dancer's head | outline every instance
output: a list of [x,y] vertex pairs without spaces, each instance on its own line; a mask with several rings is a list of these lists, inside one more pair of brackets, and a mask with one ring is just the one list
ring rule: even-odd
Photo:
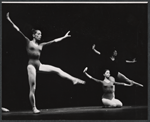
[[32,29],[33,37],[36,41],[40,41],[42,36],[42,34],[40,30],[36,30]]
[[109,76],[110,78],[110,70],[106,69],[104,73],[104,77],[108,78]]
[[117,50],[114,50],[113,52],[113,56],[115,56],[116,58],[117,54]]

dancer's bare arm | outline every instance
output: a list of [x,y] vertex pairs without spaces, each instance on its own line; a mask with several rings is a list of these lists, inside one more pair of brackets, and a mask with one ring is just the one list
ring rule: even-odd
[[88,67],[86,67],[83,72],[83,74],[84,72],[86,76],[93,80],[97,82],[99,82],[103,83],[103,81],[95,78],[90,75],[86,72],[88,69]]
[[57,42],[61,41],[66,38],[69,37],[71,37],[71,35],[69,35],[70,31],[68,31],[64,36],[50,41],[39,44],[43,46],[46,45],[54,43],[52,42]]
[[10,18],[9,15],[9,11],[6,16],[8,20],[18,32],[22,35],[23,35],[23,36],[26,40],[28,43],[30,41],[20,30],[13,22]]
[[110,76],[109,79],[109,80],[115,84],[119,85],[130,86],[132,85],[130,84],[131,85],[123,83],[119,82],[116,82],[114,77]]
[[131,83],[129,84],[117,82],[114,82],[114,84],[127,86],[132,86],[134,84]]
[[100,55],[101,53],[97,50],[95,48],[95,43],[92,47],[92,48],[94,51],[96,53]]
[[137,62],[135,57],[133,60],[126,60],[126,63],[133,63]]

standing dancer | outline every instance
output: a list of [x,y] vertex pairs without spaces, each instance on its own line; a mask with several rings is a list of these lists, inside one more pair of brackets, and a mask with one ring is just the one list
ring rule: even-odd
[[103,103],[105,107],[122,107],[123,105],[121,101],[115,98],[115,86],[114,84],[127,86],[131,86],[136,83],[137,85],[144,86],[142,85],[137,83],[131,80],[130,79],[130,84],[123,83],[117,82],[116,83],[115,78],[110,75],[110,70],[106,69],[104,75],[104,80],[100,80],[93,77],[87,73],[88,68],[86,67],[83,72],[83,74],[84,72],[86,76],[95,81],[98,82],[102,83],[102,86],[104,93],[102,97],[102,103]]
[[68,37],[72,37],[69,34],[70,31],[68,31],[65,35],[65,36],[55,39],[54,40],[42,43],[39,44],[39,43],[41,39],[42,35],[40,30],[33,30],[33,39],[31,40],[28,39],[20,30],[12,21],[9,16],[9,13],[7,13],[7,18],[8,20],[19,33],[26,39],[27,45],[26,50],[27,48],[27,52],[29,59],[27,69],[28,73],[28,77],[30,89],[29,97],[33,110],[34,113],[38,113],[41,111],[37,109],[36,104],[35,96],[36,84],[36,73],[39,71],[50,72],[54,72],[58,73],[58,75],[64,78],[66,78],[72,81],[74,85],[75,84],[79,83],[83,84],[86,82],[70,75],[59,68],[51,65],[46,65],[41,63],[39,59],[40,59],[40,56],[43,46],[54,43],[54,42],[58,42]]

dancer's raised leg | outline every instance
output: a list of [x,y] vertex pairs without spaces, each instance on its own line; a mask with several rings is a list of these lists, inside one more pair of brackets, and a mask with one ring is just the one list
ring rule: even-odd
[[40,71],[50,72],[54,72],[58,73],[59,76],[66,78],[72,81],[74,85],[75,84],[80,83],[80,84],[84,84],[86,82],[78,78],[74,77],[60,69],[60,68],[49,65],[47,65],[41,64],[39,68]]
[[118,72],[118,76],[117,76],[119,80],[125,81],[128,82],[132,85],[133,85],[133,81],[128,78],[124,75],[122,73]]

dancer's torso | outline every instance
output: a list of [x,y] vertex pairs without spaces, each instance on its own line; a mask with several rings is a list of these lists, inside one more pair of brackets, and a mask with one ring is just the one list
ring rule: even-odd
[[42,48],[42,47],[32,41],[30,41],[27,46],[27,52],[29,59],[28,66],[29,64],[32,65],[38,70],[40,65],[40,61],[39,60]]
[[[115,93],[114,95],[115,90],[115,86],[113,85],[114,81],[115,80],[111,77],[108,81],[106,78],[103,82],[103,87],[102,85],[104,93],[102,97],[103,98],[111,99],[115,97]],[[111,80],[111,78],[112,78],[112,79]]]

